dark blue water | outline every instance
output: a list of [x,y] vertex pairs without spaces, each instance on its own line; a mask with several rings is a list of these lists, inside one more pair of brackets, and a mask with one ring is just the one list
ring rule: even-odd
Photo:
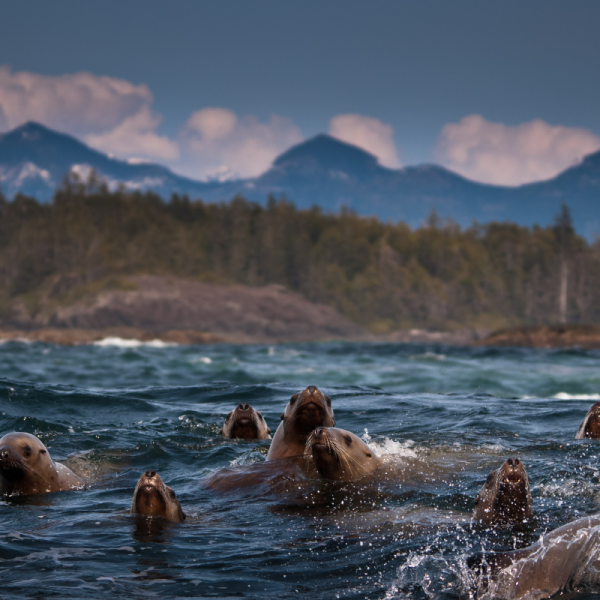
[[[534,541],[542,532],[600,509],[600,444],[572,439],[588,409],[600,396],[600,353],[591,351],[468,349],[413,345],[331,343],[272,346],[192,346],[115,345],[70,347],[10,342],[0,345],[0,435],[17,430],[38,434],[53,455],[87,478],[87,490],[0,500],[0,597],[19,598],[213,597],[222,598],[455,598],[469,594],[473,580],[465,565],[466,557],[483,548],[507,549]],[[274,431],[290,395],[308,385],[317,385],[332,398],[337,424],[367,439],[396,475],[386,480],[363,485],[334,486],[306,478],[299,480],[268,471],[263,463],[269,442],[226,441],[218,434],[226,413],[242,401],[259,408]],[[530,477],[537,521],[531,530],[487,532],[470,524],[473,499],[490,471],[515,454],[523,460]],[[179,525],[133,518],[128,513],[135,484],[142,471],[155,468],[177,492],[188,521]],[[241,485],[239,475],[256,473],[253,485]]]

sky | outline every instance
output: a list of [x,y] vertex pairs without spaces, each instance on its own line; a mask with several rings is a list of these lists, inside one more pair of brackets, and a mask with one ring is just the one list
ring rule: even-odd
[[31,119],[78,137],[93,147],[125,160],[158,162],[193,178],[259,175],[284,150],[323,131],[374,153],[382,164],[391,168],[435,162],[475,180],[512,186],[551,177],[600,147],[600,3],[596,0],[503,0],[499,2],[476,0],[328,0],[293,2],[280,0],[148,1],[23,1],[3,4],[0,43],[0,133]]

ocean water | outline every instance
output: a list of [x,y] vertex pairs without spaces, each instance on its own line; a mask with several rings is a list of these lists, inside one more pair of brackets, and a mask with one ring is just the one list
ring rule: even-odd
[[[600,509],[600,443],[573,438],[589,407],[600,398],[600,351],[473,348],[426,345],[339,343],[237,346],[182,346],[111,339],[89,346],[63,347],[40,343],[0,343],[0,434],[21,430],[39,435],[55,459],[64,462],[87,479],[86,490],[0,500],[0,597],[21,598],[334,598],[461,598],[472,596],[476,579],[466,566],[467,557],[484,549],[509,549],[533,542],[544,532]],[[396,475],[367,483],[338,485],[272,470],[264,462],[269,442],[226,441],[219,433],[226,413],[243,401],[261,410],[273,432],[291,394],[313,384],[331,396],[338,426],[356,433],[369,443]],[[470,522],[475,497],[489,473],[511,455],[521,458],[529,474],[536,518],[530,529],[486,531]],[[145,469],[154,469],[175,489],[188,518],[182,525],[128,515],[135,483]]]

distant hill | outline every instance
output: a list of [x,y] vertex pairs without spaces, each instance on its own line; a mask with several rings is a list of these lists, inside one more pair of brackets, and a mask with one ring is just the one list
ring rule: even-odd
[[37,123],[29,122],[7,133],[0,136],[0,185],[4,194],[8,197],[12,197],[18,192],[35,197],[41,201],[50,201],[54,191],[68,172],[75,171],[86,177],[92,167],[110,184],[115,185],[120,182],[130,189],[151,190],[168,198],[173,192],[186,193],[193,197],[201,196],[210,185],[175,175],[165,167],[153,164],[132,164],[112,158],[87,146],[71,136],[59,133]]
[[58,133],[36,123],[28,123],[0,137],[0,187],[9,198],[21,192],[47,202],[65,174],[72,169],[85,175],[92,167],[113,186],[120,182],[130,189],[151,190],[167,199],[174,191],[211,202],[230,199],[237,194],[263,204],[269,194],[284,195],[299,207],[319,206],[328,211],[338,211],[343,205],[363,215],[373,215],[384,220],[405,220],[412,226],[420,226],[434,208],[443,217],[450,217],[465,227],[473,221],[510,220],[526,225],[550,223],[563,201],[569,205],[578,231],[589,237],[600,232],[600,152],[588,156],[578,165],[568,169],[553,179],[512,188],[476,183],[437,165],[424,165],[393,169],[382,167],[374,156],[359,148],[326,135],[319,135],[289,149],[277,158],[270,169],[257,178],[222,182],[201,182],[178,176],[163,166],[150,164],[132,164],[111,158],[88,147],[71,136]]

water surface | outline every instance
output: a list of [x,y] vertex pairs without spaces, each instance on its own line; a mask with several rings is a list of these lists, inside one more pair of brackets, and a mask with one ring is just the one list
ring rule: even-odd
[[[482,548],[506,549],[531,542],[545,531],[600,509],[600,445],[572,439],[588,409],[600,396],[600,352],[514,349],[474,349],[394,344],[338,343],[238,346],[174,346],[113,340],[97,346],[63,347],[40,343],[8,342],[0,345],[0,435],[17,430],[38,434],[54,456],[89,478],[87,490],[0,500],[0,581],[3,593],[13,598],[217,597],[222,598],[455,598],[468,593],[473,582],[464,561]],[[273,431],[291,394],[309,385],[316,385],[331,396],[338,426],[363,436],[401,476],[377,484],[333,487],[322,482],[269,477],[256,486],[214,490],[206,484],[214,475],[262,469],[269,442],[225,441],[219,431],[226,413],[242,401],[260,409]],[[537,521],[525,532],[484,532],[469,521],[474,499],[489,472],[511,456],[519,456],[529,472]],[[188,518],[182,526],[133,518],[128,513],[136,478],[148,468],[156,469],[178,495]]]

